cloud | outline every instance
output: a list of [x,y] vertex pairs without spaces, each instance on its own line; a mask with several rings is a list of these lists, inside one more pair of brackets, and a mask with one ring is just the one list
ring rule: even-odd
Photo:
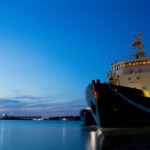
[[15,104],[13,103],[19,104],[17,103],[22,103],[20,101],[12,99],[4,99],[0,98],[0,104],[4,104],[8,103],[6,104],[10,103],[8,104],[12,103]]
[[14,97],[15,99],[20,100],[37,100],[35,101],[42,100],[46,100],[50,98],[48,97],[42,97],[34,96],[24,95],[22,96],[18,96]]
[[20,101],[13,99],[2,99],[1,97],[0,102],[0,108],[3,109],[13,108],[17,108],[21,105],[22,105]]
[[61,102],[49,100],[51,98],[47,97],[37,97],[25,95],[21,96],[17,96],[12,98],[0,98],[0,112],[3,113],[8,113],[10,112],[15,115],[37,115],[47,116],[56,115],[76,115],[74,114],[79,115],[80,110],[85,107],[87,107],[86,102],[84,99],[80,99],[72,100],[65,102]]

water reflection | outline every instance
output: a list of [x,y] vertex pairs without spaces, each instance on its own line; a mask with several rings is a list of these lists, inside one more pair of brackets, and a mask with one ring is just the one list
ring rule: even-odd
[[62,130],[62,139],[63,145],[65,145],[66,133],[66,128],[63,127]]
[[90,144],[89,148],[91,148],[88,150],[92,150],[90,149],[95,150],[96,148],[96,132],[92,131],[94,132],[90,132],[90,139],[89,144]]
[[4,129],[4,124],[2,123],[0,127],[0,148],[3,149],[4,137],[4,133],[5,127]]
[[0,150],[51,150],[49,149],[56,150],[88,150],[101,150],[104,137],[100,130],[99,129],[98,131],[96,127],[90,127],[82,126],[82,122],[68,121],[64,122],[60,121],[14,121],[16,120],[8,121],[9,120],[2,121],[1,119],[0,124]]
[[85,138],[86,144],[86,150],[102,150],[103,143],[104,139],[104,136],[102,132],[100,131],[102,130],[100,130],[95,127],[86,127],[88,128],[84,128],[82,132],[82,136]]
[[97,132],[93,131],[91,132],[90,133],[90,137],[88,143],[87,150],[101,150],[102,149],[102,145],[104,138],[104,136],[101,131],[101,134],[99,134],[99,131],[95,131]]

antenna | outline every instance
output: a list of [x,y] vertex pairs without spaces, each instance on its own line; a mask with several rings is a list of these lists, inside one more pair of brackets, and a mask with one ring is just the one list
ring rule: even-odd
[[139,49],[137,53],[134,55],[132,56],[136,56],[137,60],[139,58],[141,58],[145,56],[145,52],[143,48],[144,46],[142,44],[141,35],[142,37],[143,33],[141,34],[139,29],[139,32],[138,37],[134,37],[137,39],[135,40],[137,41],[133,42],[132,43],[133,48],[134,46]]

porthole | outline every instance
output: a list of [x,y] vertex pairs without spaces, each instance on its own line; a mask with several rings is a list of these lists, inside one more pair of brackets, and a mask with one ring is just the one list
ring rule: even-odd
[[131,80],[133,78],[129,77],[128,80]]
[[140,80],[140,78],[141,77],[137,76],[137,80]]

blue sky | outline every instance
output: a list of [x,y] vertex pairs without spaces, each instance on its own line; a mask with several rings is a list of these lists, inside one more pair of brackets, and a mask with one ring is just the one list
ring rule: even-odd
[[150,43],[149,39],[150,35],[150,23],[149,19],[150,9],[150,2],[147,0],[91,0],[35,0],[1,0],[0,3],[0,113],[5,113],[19,115],[32,115],[32,114],[45,116],[52,115],[75,115],[79,114],[79,110],[87,105],[85,100],[84,91],[86,87],[92,80],[98,78],[103,82],[107,81],[106,74],[110,68],[110,62],[121,59],[130,58],[131,53],[135,51],[129,48],[129,47],[134,40],[134,36],[137,34],[139,29],[144,33],[143,40],[145,44],[145,51],[149,54],[150,47]]

